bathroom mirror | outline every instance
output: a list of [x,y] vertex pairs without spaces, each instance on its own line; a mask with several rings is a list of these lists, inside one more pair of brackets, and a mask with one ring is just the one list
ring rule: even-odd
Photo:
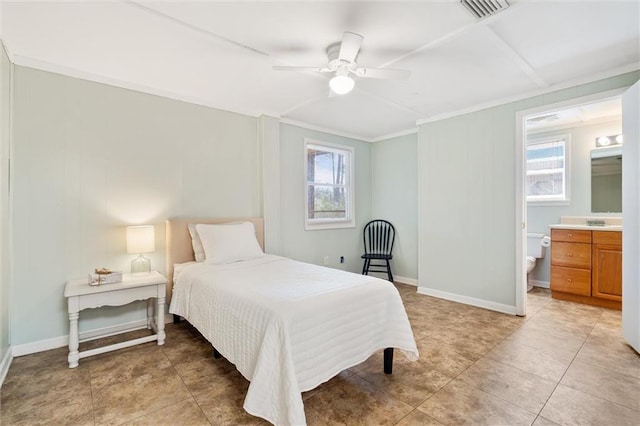
[[622,147],[609,148],[595,149],[591,151],[591,209],[593,213],[622,213]]

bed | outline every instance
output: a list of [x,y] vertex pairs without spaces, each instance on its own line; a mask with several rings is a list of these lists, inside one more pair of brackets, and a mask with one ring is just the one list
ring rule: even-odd
[[[243,407],[249,413],[279,425],[300,425],[306,423],[301,393],[310,390],[327,381],[342,371],[364,361],[376,351],[385,349],[385,372],[390,373],[394,347],[398,349],[410,360],[418,359],[418,352],[406,313],[397,289],[389,282],[376,278],[299,262],[287,258],[262,254],[264,225],[261,218],[179,218],[166,221],[168,297],[171,301],[169,312],[187,320],[211,343],[215,351],[229,360],[250,383]],[[196,262],[194,256],[202,260],[201,248],[194,250],[188,224],[193,227],[207,252],[205,262]],[[251,247],[252,257],[236,250],[243,244]],[[246,244],[238,242],[253,239]]]

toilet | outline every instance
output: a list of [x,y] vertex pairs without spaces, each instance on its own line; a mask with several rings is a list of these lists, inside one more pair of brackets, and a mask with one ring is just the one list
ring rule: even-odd
[[532,290],[533,286],[529,284],[529,273],[535,268],[537,259],[544,258],[546,249],[549,245],[549,237],[544,234],[534,233],[527,233],[527,240],[527,291]]

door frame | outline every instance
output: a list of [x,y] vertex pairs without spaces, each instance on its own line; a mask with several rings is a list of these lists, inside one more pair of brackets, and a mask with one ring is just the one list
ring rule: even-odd
[[525,155],[526,149],[526,128],[525,123],[528,118],[551,113],[559,110],[612,99],[621,98],[629,87],[624,87],[570,99],[550,104],[546,104],[526,110],[518,111],[516,115],[516,148],[515,153],[516,157],[515,178],[515,228],[516,284],[516,316],[526,316],[526,297],[527,293],[526,258],[527,211],[525,185],[526,163]]
[[640,121],[638,116],[640,108],[640,83],[636,81],[623,95],[622,99],[623,105],[623,134],[625,134],[626,142],[623,146],[623,209],[625,220],[622,242],[623,248],[623,287],[622,291],[624,295],[622,306],[622,333],[625,340],[635,351],[640,353],[640,267],[636,261],[640,252],[640,186],[639,182],[640,148]]

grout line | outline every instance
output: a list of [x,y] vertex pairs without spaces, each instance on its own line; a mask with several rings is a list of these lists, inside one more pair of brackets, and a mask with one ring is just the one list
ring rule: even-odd
[[162,350],[163,354],[167,359],[176,375],[179,377],[181,382],[182,382],[193,401],[195,402],[202,414],[206,419],[209,424],[211,424],[211,421],[206,414],[199,403],[189,386],[185,383],[184,379],[177,370],[173,361],[170,360],[168,356],[165,352],[165,347],[163,344]]
[[[640,411],[625,404],[625,403],[601,397],[593,393],[578,389],[565,384],[564,386],[572,390],[597,399],[640,413]],[[575,360],[591,335],[593,331],[603,318],[606,308],[602,308],[598,319],[591,328],[585,340],[574,356],[567,370],[572,366]],[[621,374],[619,371],[611,370],[607,367],[587,361],[580,361],[583,363],[593,368],[611,371],[617,374]],[[566,372],[560,380],[560,381],[565,377]]]
[[[522,324],[509,334],[504,337],[500,340],[477,359],[468,366],[462,370],[456,375],[454,376],[441,387],[418,405],[414,410],[407,414],[407,416],[412,412],[416,410],[428,400],[434,396],[447,386],[458,378],[462,375],[472,367],[481,359],[485,358],[487,354],[491,351],[510,336],[522,326]],[[496,398],[513,405],[526,411],[529,411],[511,402],[490,393],[484,390],[472,385],[472,387],[488,395]],[[451,347],[450,343],[442,340],[439,341]],[[440,339],[433,337],[429,339],[438,341]],[[460,352],[453,346],[454,351],[460,354]],[[420,411],[431,418],[434,418],[428,414]],[[457,303],[456,301],[451,303]],[[459,321],[459,319],[455,321]]]
[[89,383],[91,399],[92,417],[94,426],[97,424],[96,421],[96,408],[94,398],[94,388],[92,378],[91,367],[89,366],[91,365],[87,366],[89,377]]
[[603,311],[600,311],[600,315],[597,321],[594,323],[579,349],[576,352],[571,361],[562,375],[556,384],[549,396],[544,403],[539,413],[537,414],[539,418],[540,414],[544,409],[562,381],[566,375],[566,374],[573,364],[577,356],[581,351],[596,325],[600,320],[602,316]]
[[[462,375],[472,367],[476,365],[478,361],[482,359],[486,359],[487,354],[497,347],[500,344],[505,341],[519,330],[523,327],[522,326],[532,319],[548,305],[551,302],[549,301],[540,309],[533,313],[529,319],[524,321],[510,333],[506,335],[495,344],[476,360],[471,363],[468,367],[463,370],[430,396],[427,400],[439,392],[455,380]],[[474,385],[469,385],[477,390],[502,401],[515,406],[519,408],[532,414],[536,414],[536,419],[539,417],[540,413],[562,379],[561,377],[547,399],[538,413],[532,412],[527,409],[520,406],[510,401],[508,401],[503,398],[478,387]],[[533,373],[527,372],[516,367],[503,363],[499,361],[494,361],[500,364],[507,365],[512,368],[534,375],[543,379],[550,380],[543,377],[537,375]],[[582,347],[576,352],[575,358]],[[571,363],[570,363],[566,370],[570,367]],[[583,346],[586,341],[586,337],[583,344]],[[424,404],[425,400],[420,405]],[[595,323],[592,328],[595,327]],[[427,415],[429,413],[424,413]],[[438,340],[437,338],[434,340]]]
[[[135,418],[127,420],[126,423],[131,423],[171,406],[187,400],[187,398],[174,401],[169,404],[147,412]],[[150,346],[151,341],[134,347],[122,348],[130,352],[138,352],[148,348],[157,347],[158,345]],[[92,403],[93,424],[97,426],[96,416],[95,418],[96,408],[94,402],[94,388],[90,380],[90,388]],[[177,376],[182,380],[181,376],[178,374],[173,365],[164,351],[164,344],[159,348],[162,355],[169,361],[171,368],[175,371]],[[112,383],[104,386],[103,388],[105,388],[116,385],[120,383],[128,382],[137,378],[137,377],[131,377],[123,382]],[[91,369],[88,365],[89,377],[91,380]],[[112,336],[105,337],[92,340],[93,341],[107,338]],[[126,332],[119,334],[125,334]],[[105,355],[104,353],[99,355]],[[189,389],[185,385],[185,388]]]

